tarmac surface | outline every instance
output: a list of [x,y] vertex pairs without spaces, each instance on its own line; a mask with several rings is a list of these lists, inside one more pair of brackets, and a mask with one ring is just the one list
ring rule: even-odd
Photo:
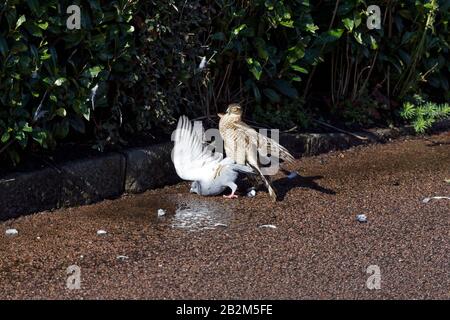
[[[225,199],[221,196],[205,198],[189,193],[189,184],[185,183],[87,206],[44,212],[0,223],[0,298],[5,299],[175,299],[450,299],[450,199],[432,199],[424,204],[424,199],[435,196],[450,196],[450,161],[450,136],[449,132],[424,138],[404,138],[383,144],[356,147],[349,150],[300,159],[286,168],[299,171],[300,176],[289,180],[282,172],[273,179],[280,199],[276,204],[271,202],[266,191],[261,189],[253,199],[242,193],[240,199]],[[18,229],[18,235],[5,235],[6,229]],[[360,222],[355,218],[360,214],[367,216],[367,222]],[[164,209],[165,215],[158,217],[158,209]],[[80,289],[76,289],[76,279],[80,279]],[[107,234],[97,234],[102,229]]]

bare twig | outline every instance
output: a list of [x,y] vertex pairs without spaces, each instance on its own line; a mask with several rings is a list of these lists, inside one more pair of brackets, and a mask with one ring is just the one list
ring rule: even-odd
[[9,141],[9,142],[0,149],[0,154],[2,154],[10,145],[11,147],[11,144],[16,140],[12,139]]
[[351,132],[336,127],[326,123],[319,120],[317,120],[313,119],[313,121],[319,124],[327,127],[332,128],[340,132],[344,133],[361,140],[368,140],[368,138],[366,137],[361,136]]
[[[370,66],[368,74],[365,80],[360,88],[360,89],[357,95],[359,97],[361,96],[364,89],[366,87],[373,70],[375,65],[375,63],[378,57],[378,51],[376,51],[375,55],[372,62],[371,66]],[[363,70],[364,72],[364,69]]]

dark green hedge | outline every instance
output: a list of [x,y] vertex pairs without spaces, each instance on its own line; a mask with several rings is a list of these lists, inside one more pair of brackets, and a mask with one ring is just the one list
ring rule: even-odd
[[[450,0],[421,0],[376,1],[381,8],[382,30],[369,30],[366,26],[368,1],[350,0],[309,1],[305,0],[266,0],[240,1],[224,0],[110,1],[0,0],[0,163],[19,162],[21,154],[54,148],[61,142],[88,143],[100,150],[109,145],[125,143],[129,139],[143,133],[158,134],[169,131],[176,117],[183,112],[193,116],[209,116],[221,111],[228,102],[243,101],[248,116],[259,122],[283,128],[309,126],[311,117],[319,117],[349,125],[371,125],[395,120],[405,102],[424,101],[449,102],[450,48],[449,20],[450,16]],[[78,4],[82,12],[82,30],[66,30],[67,6]]]
[[[26,1],[6,1],[0,7],[0,129],[1,144],[15,163],[19,161],[19,151],[27,149],[54,148],[58,141],[65,139],[70,135],[88,135],[107,136],[102,132],[107,130],[111,136],[117,131],[121,116],[121,86],[130,87],[137,80],[133,71],[135,54],[134,31],[131,21],[136,10],[136,5],[125,1],[84,1],[28,0]],[[73,4],[79,4],[82,10],[81,30],[68,30],[66,26],[67,17],[66,8]],[[91,99],[96,88],[95,100]]]

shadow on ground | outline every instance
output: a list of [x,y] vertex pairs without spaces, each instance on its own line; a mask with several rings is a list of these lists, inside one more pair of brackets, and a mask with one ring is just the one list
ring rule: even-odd
[[293,178],[284,177],[278,180],[274,181],[274,187],[276,188],[278,197],[278,201],[282,201],[285,197],[292,189],[303,188],[311,189],[323,193],[331,195],[335,195],[337,193],[333,190],[325,187],[323,187],[315,181],[320,180],[325,177],[319,175],[315,176],[302,176],[298,175]]

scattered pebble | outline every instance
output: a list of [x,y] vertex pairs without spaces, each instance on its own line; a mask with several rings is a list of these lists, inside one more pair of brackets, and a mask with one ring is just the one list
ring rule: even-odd
[[121,260],[125,260],[129,259],[129,257],[124,255],[120,255],[116,257],[116,259]]
[[362,223],[368,222],[367,221],[367,216],[364,214],[358,214],[356,217],[357,221],[361,222]]
[[298,173],[294,171],[290,173],[287,177],[289,179],[293,179],[298,176]]
[[423,199],[422,201],[423,203],[427,203],[434,199],[438,200],[442,199],[446,199],[450,200],[450,197],[440,196],[435,196],[433,197],[428,197]]
[[7,229],[5,233],[8,236],[14,236],[18,234],[18,230],[16,229]]
[[214,227],[228,227],[228,225],[221,223],[218,223],[214,224]]
[[264,224],[266,225],[261,225],[260,228],[268,228],[274,229],[278,228],[274,225],[270,224]]
[[101,235],[102,236],[107,234],[108,233],[104,230],[98,230],[97,233],[97,235]]
[[166,211],[162,209],[158,209],[157,213],[159,218],[160,217],[161,217],[165,215],[166,213]]
[[247,193],[247,197],[255,197],[256,195],[256,191],[257,190],[253,189],[251,190]]

